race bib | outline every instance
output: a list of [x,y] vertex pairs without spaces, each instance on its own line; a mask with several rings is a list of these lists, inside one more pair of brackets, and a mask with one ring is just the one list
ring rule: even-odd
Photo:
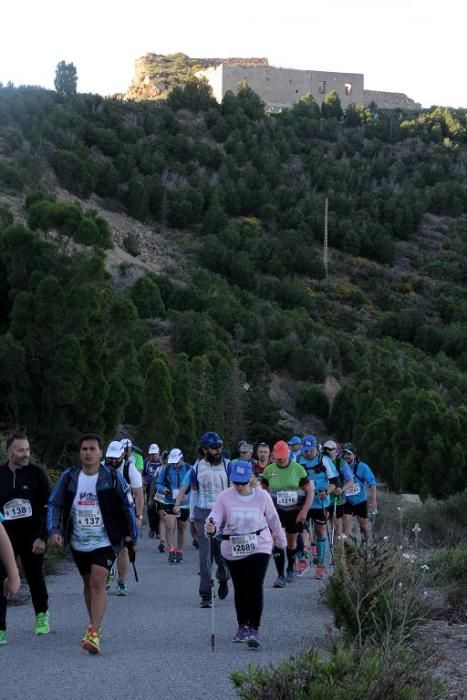
[[164,503],[165,501],[165,495],[158,492],[156,492],[154,496],[154,500],[160,503]]
[[89,507],[91,508],[85,509],[79,509],[77,516],[77,521],[80,528],[84,529],[88,529],[101,528],[103,523],[102,524],[102,519],[100,509]]
[[354,484],[351,488],[345,491],[345,495],[348,496],[354,496],[359,494],[360,492],[360,485],[358,484]]
[[32,516],[32,507],[30,501],[26,499],[14,499],[8,502],[4,506],[4,516],[5,520],[15,520]]
[[173,499],[176,499],[179,492],[179,489],[172,489],[172,495]]
[[232,547],[232,556],[242,556],[253,553],[257,550],[258,545],[257,540],[257,534],[247,534],[245,535],[232,535],[230,538],[230,543]]
[[298,500],[298,495],[296,491],[278,491],[276,497],[278,506],[289,506],[297,504]]

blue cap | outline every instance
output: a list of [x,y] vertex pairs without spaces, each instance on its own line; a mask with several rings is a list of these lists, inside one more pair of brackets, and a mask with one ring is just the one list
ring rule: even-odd
[[232,464],[230,475],[230,481],[234,483],[238,483],[245,484],[249,482],[252,475],[252,471],[250,462],[242,460],[238,460]]
[[317,448],[318,447],[318,443],[317,438],[313,435],[305,435],[302,440],[301,443],[302,449],[307,450],[312,450]]
[[296,445],[300,445],[302,442],[301,438],[298,436],[292,436],[288,441],[288,445],[291,446]]
[[218,433],[214,432],[205,432],[201,437],[199,441],[199,446],[209,448],[217,448],[223,446],[223,442],[221,438]]

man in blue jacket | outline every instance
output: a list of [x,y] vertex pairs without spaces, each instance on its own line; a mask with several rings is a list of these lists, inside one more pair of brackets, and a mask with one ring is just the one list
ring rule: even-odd
[[101,464],[102,454],[102,444],[99,435],[88,433],[80,438],[80,466],[68,469],[62,474],[49,499],[47,526],[52,545],[59,546],[69,544],[77,567],[84,581],[84,596],[90,622],[81,643],[82,648],[93,654],[100,653],[101,626],[107,603],[106,583],[108,574],[118,553],[124,546],[135,547],[137,542],[137,529],[133,499],[128,485],[120,474],[109,467]]
[[356,516],[358,521],[361,534],[363,538],[368,538],[368,510],[375,514],[377,510],[376,495],[376,479],[370,467],[365,463],[358,460],[355,449],[351,443],[346,443],[343,448],[343,458],[352,472],[353,482],[353,486],[345,491],[346,501],[344,505],[343,526],[343,531],[345,536],[350,536],[352,527],[352,516]]

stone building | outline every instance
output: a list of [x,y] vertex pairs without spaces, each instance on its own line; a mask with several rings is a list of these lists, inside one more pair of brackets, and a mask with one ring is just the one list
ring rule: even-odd
[[197,72],[197,77],[205,77],[211,86],[215,98],[220,102],[227,91],[237,92],[241,85],[247,85],[272,109],[288,108],[305,95],[311,93],[319,105],[325,97],[332,89],[336,91],[344,108],[351,104],[368,104],[373,101],[383,108],[420,109],[420,105],[401,93],[393,93],[378,91],[368,91],[364,89],[364,75],[359,73],[346,73],[280,68],[267,65],[240,64],[239,59],[235,59],[235,63],[221,63],[209,66]]

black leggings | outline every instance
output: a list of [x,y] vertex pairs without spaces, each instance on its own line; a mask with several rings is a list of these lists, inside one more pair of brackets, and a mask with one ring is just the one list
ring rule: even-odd
[[248,626],[255,629],[259,629],[263,608],[263,585],[269,561],[270,555],[263,553],[256,553],[237,560],[225,560],[230,573],[234,589],[235,606],[238,624]]
[[[12,545],[16,556],[19,556],[23,567],[25,576],[30,589],[34,609],[36,614],[47,611],[48,607],[48,594],[42,570],[43,566],[43,554],[32,554],[32,541],[28,541],[19,543],[12,540]],[[6,616],[7,600],[3,593],[3,583],[6,576],[5,569],[0,564],[0,630],[6,630]]]

